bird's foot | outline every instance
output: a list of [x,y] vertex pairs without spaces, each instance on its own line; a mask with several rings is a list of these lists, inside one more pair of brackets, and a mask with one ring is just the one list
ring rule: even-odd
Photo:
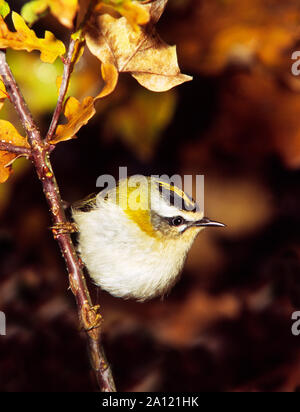
[[102,315],[99,313],[100,305],[96,305],[90,308],[90,309],[95,315],[94,319],[91,322],[87,330],[88,331],[90,330],[99,328],[101,326],[103,319]]
[[85,331],[88,332],[92,330],[100,328],[103,321],[103,316],[99,313],[100,305],[96,305],[91,307],[87,305],[84,305],[82,315],[82,325]]
[[54,237],[56,237],[60,235],[69,234],[78,232],[78,228],[75,223],[69,222],[65,222],[63,223],[58,223],[52,226],[51,229],[53,233]]

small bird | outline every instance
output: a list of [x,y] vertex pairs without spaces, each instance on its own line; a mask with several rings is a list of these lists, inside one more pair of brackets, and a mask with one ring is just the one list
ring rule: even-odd
[[120,180],[114,188],[102,191],[98,194],[73,206],[72,211],[73,218],[79,232],[78,241],[78,250],[93,282],[104,290],[117,297],[130,298],[143,301],[166,294],[178,279],[189,251],[196,237],[204,228],[213,226],[224,227],[222,223],[215,222],[204,217],[194,201],[176,186],[154,177],[134,176],[127,179]]

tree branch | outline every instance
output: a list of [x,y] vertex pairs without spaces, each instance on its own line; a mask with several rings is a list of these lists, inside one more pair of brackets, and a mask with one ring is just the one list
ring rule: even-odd
[[30,149],[26,147],[16,146],[10,143],[2,141],[0,141],[0,151],[4,151],[12,153],[19,155],[24,155],[28,157],[32,156],[31,155],[31,149]]
[[6,86],[6,90],[15,109],[18,114],[24,128],[27,134],[30,145],[32,145],[34,141],[40,145],[42,141],[41,140],[40,134],[34,122],[33,118],[19,89],[17,84],[6,61],[5,51],[0,50],[0,74],[5,85]]
[[59,95],[57,103],[52,119],[46,138],[48,142],[51,140],[55,132],[63,107],[64,100],[67,92],[71,74],[73,70],[75,55],[73,59],[73,55],[75,50],[76,41],[71,38],[68,51],[67,56],[64,62],[64,68],[61,86],[60,87]]
[[67,223],[62,201],[57,183],[51,165],[49,156],[51,149],[51,145],[45,144],[21,93],[6,61],[5,52],[0,50],[0,72],[7,91],[26,131],[29,143],[31,147],[31,159],[35,167],[38,177],[41,182],[46,199],[49,206],[54,227],[53,234],[59,245],[66,264],[69,276],[70,287],[75,297],[77,305],[80,322],[87,334],[88,344],[91,362],[98,382],[101,390],[107,392],[113,392],[116,390],[110,368],[105,357],[100,338],[100,316],[97,312],[98,308],[93,306],[91,300],[86,284],[84,274],[74,246],[71,239],[70,234],[66,233],[62,230],[56,229],[59,227],[64,227]]

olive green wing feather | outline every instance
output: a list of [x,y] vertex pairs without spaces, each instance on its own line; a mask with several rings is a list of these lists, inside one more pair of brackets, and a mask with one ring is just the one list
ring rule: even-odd
[[94,209],[96,205],[96,201],[97,193],[93,193],[85,198],[72,204],[72,209],[76,211],[88,212],[93,209]]

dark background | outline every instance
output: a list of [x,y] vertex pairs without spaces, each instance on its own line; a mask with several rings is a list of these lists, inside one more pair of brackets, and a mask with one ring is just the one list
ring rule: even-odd
[[[166,298],[141,304],[114,298],[90,285],[93,296],[100,304],[104,318],[103,333],[106,351],[112,367],[118,389],[123,391],[297,391],[300,387],[300,362],[299,339],[291,334],[292,313],[300,309],[300,95],[300,79],[291,75],[291,54],[300,47],[299,38],[300,8],[296,1],[238,0],[221,1],[215,0],[183,1],[171,0],[157,28],[168,44],[176,44],[182,72],[195,76],[193,81],[165,94],[155,94],[145,90],[128,75],[123,75],[115,93],[97,104],[97,116],[78,133],[78,139],[59,144],[52,155],[53,165],[64,201],[72,202],[94,192],[97,176],[111,174],[118,178],[118,166],[128,166],[128,174],[205,174],[206,215],[227,224],[226,230],[210,229],[200,235],[192,249],[180,281]],[[0,336],[0,391],[93,391],[96,386],[90,371],[84,336],[78,329],[76,307],[68,285],[64,262],[48,228],[51,224],[41,187],[29,163],[20,159],[15,165],[15,173],[0,189],[0,309],[7,315],[7,336]],[[27,67],[28,53],[21,53],[24,63],[12,52],[7,56],[42,130],[46,132],[51,116],[53,102],[40,107],[36,90],[27,80],[36,74]],[[78,97],[95,93],[99,84],[99,62],[87,54],[74,76],[73,93]],[[46,27],[67,43],[67,32],[53,17],[46,17],[33,27],[40,35]],[[1,113],[12,122],[15,116],[7,103]],[[14,2],[13,8],[18,11],[22,1]]]

